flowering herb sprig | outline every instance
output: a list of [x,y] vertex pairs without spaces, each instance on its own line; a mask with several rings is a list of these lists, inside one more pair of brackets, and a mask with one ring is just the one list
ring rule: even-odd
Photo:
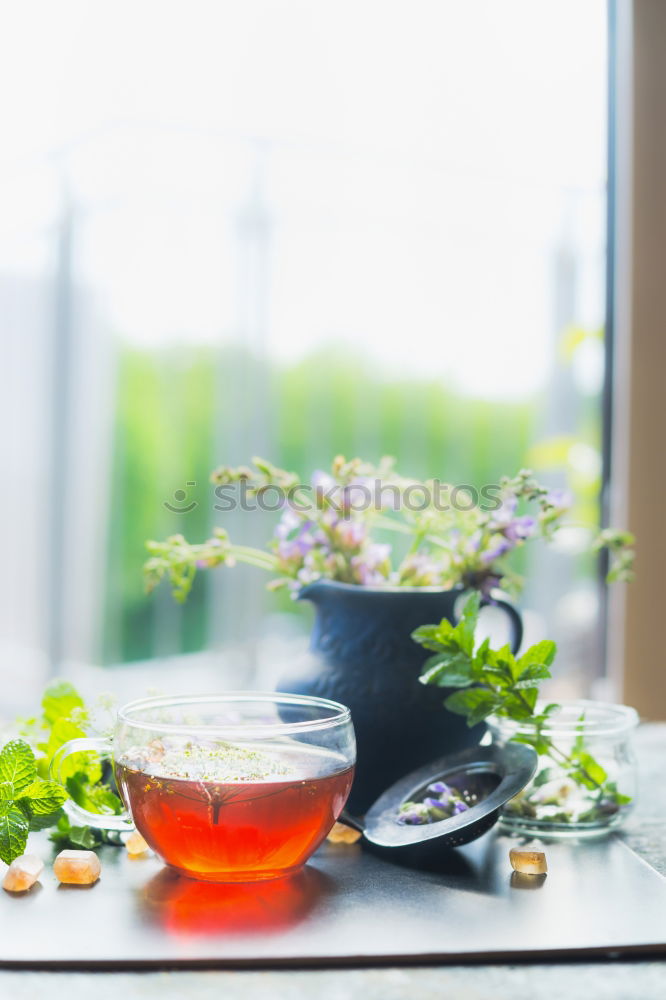
[[[566,752],[552,740],[547,730],[549,718],[562,707],[554,702],[541,708],[537,704],[540,683],[551,676],[550,669],[556,654],[556,644],[550,640],[539,641],[518,658],[512,654],[508,645],[494,651],[487,638],[476,647],[475,635],[481,599],[476,592],[468,598],[460,622],[455,626],[444,618],[439,624],[422,626],[412,633],[413,639],[434,654],[426,661],[420,680],[423,684],[457,689],[443,701],[447,709],[465,717],[469,726],[474,726],[490,716],[516,723],[514,740],[534,747],[540,757],[549,757],[562,777],[583,792],[584,809],[578,811],[577,820],[588,823],[617,811],[632,800],[621,794],[602,766],[589,752],[583,734],[583,722],[571,749]],[[542,792],[529,791],[515,798],[510,806],[513,811],[533,816],[535,811],[531,795],[541,804],[547,804]],[[538,773],[532,784],[531,789],[543,788],[558,777],[551,767],[545,767]],[[569,823],[573,817],[563,807],[550,818]],[[422,810],[422,818],[410,822],[432,822],[436,818]],[[562,806],[551,788],[552,805]]]
[[[307,487],[300,484],[297,476],[256,457],[251,467],[219,467],[210,477],[216,488],[241,487],[249,498],[260,499],[264,493],[279,491],[283,507],[281,518],[265,550],[233,543],[224,529],[217,528],[206,542],[193,544],[178,533],[162,541],[146,542],[150,556],[145,565],[146,586],[150,591],[163,579],[169,579],[176,600],[185,601],[198,570],[244,562],[272,573],[271,588],[287,587],[295,593],[310,582],[324,578],[362,586],[434,586],[448,589],[458,585],[474,588],[487,595],[497,586],[515,593],[522,583],[508,561],[514,551],[535,538],[552,539],[565,522],[571,500],[562,490],[550,490],[537,482],[527,469],[512,478],[504,477],[479,503],[470,493],[437,480],[421,481],[400,476],[391,457],[384,457],[378,465],[337,456],[329,472],[316,471]],[[631,535],[606,529],[595,542],[595,551],[607,549],[613,559],[608,579],[630,580],[632,573]],[[408,551],[399,564],[392,564],[392,545],[377,539],[377,533],[397,533],[409,540]],[[442,498],[456,498],[455,502],[442,502]]]

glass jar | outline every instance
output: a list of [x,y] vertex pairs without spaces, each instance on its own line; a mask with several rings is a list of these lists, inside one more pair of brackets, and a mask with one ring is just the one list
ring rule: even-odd
[[627,706],[581,700],[564,703],[550,714],[538,733],[533,724],[492,717],[488,721],[493,741],[501,745],[513,739],[533,745],[539,754],[536,774],[530,783],[503,807],[500,820],[502,827],[513,832],[559,838],[603,835],[623,822],[635,805],[637,778],[633,739],[638,720],[637,711]]

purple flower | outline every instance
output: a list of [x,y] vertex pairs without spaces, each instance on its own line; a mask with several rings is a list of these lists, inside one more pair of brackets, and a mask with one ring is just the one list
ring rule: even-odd
[[570,508],[572,504],[572,497],[568,490],[558,488],[550,491],[545,498],[545,502],[552,507],[560,511],[564,511]]
[[469,538],[466,544],[466,548],[467,552],[472,553],[478,552],[480,546],[481,540],[481,534],[478,530]]
[[397,819],[398,823],[409,825],[421,825],[429,823],[431,819],[429,811],[425,804],[417,803],[405,803],[400,810]]
[[495,531],[502,532],[513,519],[517,508],[518,500],[516,496],[512,494],[504,497],[501,506],[494,514],[489,523],[489,527],[491,531]]
[[413,553],[405,558],[400,568],[400,582],[408,583],[412,586],[431,586],[436,585],[441,581],[442,567],[429,556],[425,554]]
[[520,517],[515,518],[505,527],[504,532],[505,537],[511,541],[516,542],[524,540],[530,537],[534,532],[536,528],[536,521],[533,517],[525,515]]
[[460,800],[455,803],[453,807],[453,813],[454,815],[462,813],[468,811],[469,807],[464,801]]
[[282,515],[280,521],[276,527],[274,534],[278,542],[276,549],[280,558],[286,561],[300,560],[315,546],[316,540],[311,529],[317,527],[313,521],[299,517],[292,509],[286,509]]
[[352,568],[359,583],[364,586],[380,585],[386,582],[390,569],[389,559],[391,548],[388,544],[375,543],[367,546],[362,553],[353,557],[351,561]]
[[514,547],[512,542],[505,538],[504,538],[499,541],[491,548],[482,553],[481,558],[482,562],[487,565],[492,563],[497,559],[504,555]]
[[367,527],[362,521],[356,521],[345,518],[337,521],[334,527],[334,533],[335,539],[342,548],[351,549],[357,549],[362,545],[366,538],[367,534]]
[[311,485],[315,491],[324,493],[337,488],[336,480],[328,473],[322,470],[315,470],[311,477]]
[[446,813],[448,808],[448,804],[436,798],[428,797],[424,799],[424,803],[429,809],[434,810],[438,812]]
[[441,781],[437,781],[428,786],[428,791],[436,794],[440,796],[444,795],[449,796],[453,793],[453,789],[445,783]]

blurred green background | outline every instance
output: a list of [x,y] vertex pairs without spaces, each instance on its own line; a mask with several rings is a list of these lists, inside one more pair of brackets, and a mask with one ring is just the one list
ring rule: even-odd
[[[327,346],[292,366],[270,365],[238,347],[153,351],[123,346],[117,368],[117,395],[103,657],[106,664],[145,659],[160,653],[155,641],[169,596],[164,591],[150,596],[144,592],[142,574],[146,539],[181,531],[191,541],[203,540],[216,522],[230,528],[235,538],[261,545],[269,536],[277,514],[215,515],[210,472],[217,464],[246,462],[269,447],[265,457],[308,481],[313,469],[328,467],[334,454],[359,455],[373,462],[386,453],[396,457],[402,474],[480,487],[528,465],[550,482],[569,485],[575,493],[574,521],[591,526],[598,522],[599,478],[595,461],[581,470],[575,451],[585,446],[593,457],[599,453],[598,397],[578,396],[577,436],[538,434],[543,422],[541,398],[489,402],[460,393],[440,379],[386,377],[362,357]],[[209,646],[209,618],[212,612],[209,574],[199,573],[187,605],[165,611],[179,623],[169,652],[193,652]],[[284,593],[265,595],[264,609],[303,617],[304,609]],[[586,339],[567,331],[558,369],[566,379],[576,347]],[[582,551],[571,562],[574,577],[594,580],[595,561]],[[196,500],[193,511],[174,514],[165,507],[177,489],[186,489],[184,507]],[[261,577],[261,570],[220,569],[217,575],[252,574]],[[518,552],[517,570],[526,571],[526,553]],[[248,432],[240,435],[249,451],[239,454],[239,426]],[[223,587],[234,588],[233,579],[226,579]],[[258,414],[262,425],[253,437]]]

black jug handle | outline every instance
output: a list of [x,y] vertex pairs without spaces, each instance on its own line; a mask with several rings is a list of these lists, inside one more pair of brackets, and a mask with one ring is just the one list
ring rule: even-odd
[[522,642],[523,634],[523,622],[519,611],[509,602],[499,598],[489,598],[483,597],[481,603],[482,607],[492,606],[501,608],[508,615],[510,630],[510,644],[511,650],[514,655],[518,653]]

